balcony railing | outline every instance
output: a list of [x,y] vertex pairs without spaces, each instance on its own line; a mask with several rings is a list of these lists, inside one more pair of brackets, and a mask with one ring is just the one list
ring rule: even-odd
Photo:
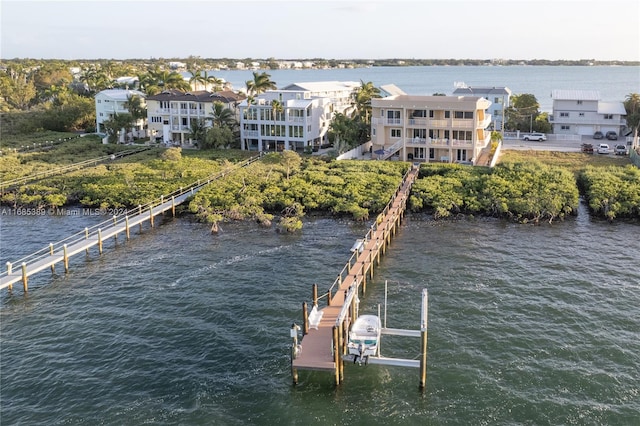
[[601,117],[597,118],[579,117],[557,117],[553,115],[549,115],[549,122],[555,124],[568,124],[583,125],[614,126],[622,126],[626,125],[626,119],[622,118],[614,119],[605,119]]
[[[453,119],[449,118],[445,119],[417,118],[412,117],[405,119],[405,126],[431,128],[456,129],[470,129],[485,128],[490,125],[492,118],[492,114],[486,114],[484,120],[462,119]],[[395,126],[403,125],[403,119],[378,117],[373,119],[372,122],[374,125]]]

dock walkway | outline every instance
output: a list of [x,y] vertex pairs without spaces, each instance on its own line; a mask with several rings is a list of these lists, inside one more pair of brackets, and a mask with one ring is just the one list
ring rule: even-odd
[[292,361],[292,370],[295,382],[297,378],[297,370],[335,371],[337,375],[338,367],[335,355],[334,328],[340,326],[339,316],[344,307],[347,291],[355,285],[355,288],[365,291],[367,275],[373,277],[374,262],[379,264],[380,259],[400,223],[406,209],[406,203],[413,183],[418,174],[418,168],[412,168],[405,176],[402,183],[385,209],[378,217],[375,223],[365,237],[361,252],[356,251],[327,293],[327,306],[321,309],[322,315],[316,329],[305,330],[305,334]]
[[[231,168],[215,174],[204,180],[199,180],[185,189],[181,188],[173,193],[163,196],[158,200],[133,210],[135,214],[131,216],[127,214],[119,215],[69,237],[59,242],[50,245],[15,262],[7,262],[7,269],[0,274],[0,290],[7,288],[11,291],[13,284],[22,281],[24,291],[28,291],[28,277],[50,267],[53,273],[56,264],[63,262],[66,273],[69,269],[69,258],[97,245],[101,255],[103,242],[109,238],[115,238],[124,233],[129,240],[131,226],[139,225],[141,227],[146,220],[154,227],[154,217],[171,210],[175,217],[175,207],[184,202],[205,186],[215,180],[225,176],[239,168],[247,166],[261,158],[257,155]],[[14,268],[15,264],[19,268]]]

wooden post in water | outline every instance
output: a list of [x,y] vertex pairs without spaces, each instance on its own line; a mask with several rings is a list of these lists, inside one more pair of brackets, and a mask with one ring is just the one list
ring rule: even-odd
[[303,322],[303,335],[307,335],[309,331],[308,310],[307,303],[303,302],[302,306]]
[[333,350],[334,366],[335,384],[337,387],[340,383],[339,360],[340,357],[338,339],[338,328],[335,324],[332,328],[333,337],[332,342]]
[[67,244],[64,244],[63,247],[63,259],[64,263],[65,273],[68,273],[69,269],[69,261],[67,249]]
[[150,204],[149,210],[150,216],[150,223],[152,229],[154,226],[154,219],[153,212],[153,208]]
[[[138,208],[139,212],[138,215],[141,215],[142,213],[142,205],[139,205]],[[139,224],[139,233],[142,233],[142,220]]]
[[126,215],[125,218],[125,223],[126,235],[126,239],[128,240],[130,239],[130,235],[129,220],[128,215]]
[[172,214],[174,218],[176,216],[175,207],[175,196],[172,196]]
[[423,304],[422,308],[421,329],[421,346],[420,369],[420,382],[419,386],[421,390],[424,390],[426,386],[427,353],[427,335],[428,313],[428,296],[425,289],[423,291]]
[[22,265],[22,275],[23,289],[25,293],[28,291],[28,283],[27,266],[25,262],[23,262]]
[[[89,232],[87,227],[85,227],[85,239],[88,239],[89,237]],[[89,249],[87,246],[86,251],[87,256],[89,253]]]
[[[6,262],[7,272],[7,276],[11,275],[12,271],[12,263],[8,261]],[[9,284],[8,289],[11,293],[12,289],[12,284]]]
[[298,383],[298,376],[297,369],[293,365],[294,360],[297,356],[298,345],[297,340],[297,332],[298,326],[293,322],[291,329],[290,334],[292,338],[291,355],[291,365],[292,379],[294,385]]
[[314,283],[312,287],[312,295],[313,305],[317,307],[318,305],[318,288],[317,284]]
[[[54,254],[54,247],[53,243],[50,243],[49,248],[50,246],[50,255],[53,256]],[[52,262],[51,267],[51,271],[53,275],[55,272],[55,266]]]
[[[113,226],[115,227],[117,224],[117,217],[115,214],[113,217]],[[117,233],[115,233],[114,236],[114,240],[117,241]]]
[[103,250],[102,240],[102,236],[101,229],[98,229],[98,242],[99,254],[102,254]]
[[344,342],[344,336],[343,338],[344,328],[344,321],[341,321],[338,330],[338,356],[337,358],[339,374],[338,377],[339,381],[338,384],[344,382],[344,362],[342,358]]

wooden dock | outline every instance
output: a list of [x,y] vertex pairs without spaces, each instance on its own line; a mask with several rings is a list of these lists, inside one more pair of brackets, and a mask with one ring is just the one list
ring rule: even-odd
[[298,380],[297,370],[314,370],[335,372],[337,385],[342,381],[343,362],[341,356],[346,347],[346,338],[348,331],[348,322],[343,318],[346,299],[350,288],[365,294],[367,277],[374,278],[374,264],[378,264],[388,245],[399,227],[404,214],[411,187],[418,174],[418,168],[413,167],[404,177],[402,182],[389,203],[368,232],[363,241],[360,251],[355,251],[329,290],[321,298],[327,296],[327,306],[323,308],[317,307],[321,318],[317,324],[309,326],[306,304],[303,305],[303,321],[304,327],[302,340],[298,346],[295,336],[292,350],[292,372],[294,383]]
[[214,175],[205,180],[195,182],[185,189],[182,188],[151,203],[133,210],[133,215],[125,214],[116,216],[92,227],[78,233],[29,255],[15,262],[7,262],[6,270],[0,273],[0,290],[5,289],[12,290],[15,283],[22,282],[24,292],[28,292],[28,279],[31,275],[50,268],[54,273],[56,264],[63,262],[66,273],[69,269],[69,258],[84,251],[87,253],[90,248],[97,246],[101,255],[103,251],[103,242],[110,238],[116,238],[123,233],[129,240],[131,228],[137,225],[142,229],[143,222],[149,221],[151,227],[154,227],[154,218],[170,210],[175,217],[175,208],[211,182],[223,177],[241,167],[246,167],[261,157],[254,157],[229,169]]

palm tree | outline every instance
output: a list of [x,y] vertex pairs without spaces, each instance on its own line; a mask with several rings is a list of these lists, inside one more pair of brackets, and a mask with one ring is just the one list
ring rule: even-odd
[[[274,121],[274,140],[278,136],[282,136],[278,130],[277,132],[277,119],[283,117],[279,116],[284,112],[284,108],[281,102],[275,99],[271,103],[273,119]],[[274,148],[277,152],[277,142],[274,142]]]
[[198,90],[198,84],[202,84],[205,90],[206,90],[207,79],[206,78],[202,73],[200,70],[191,70],[193,71],[189,71],[191,75],[189,82],[193,90]]
[[133,127],[139,120],[144,119],[147,115],[147,111],[145,106],[143,105],[141,96],[136,95],[129,95],[124,105],[127,109],[133,120],[131,129],[133,132]]
[[204,73],[205,84],[207,88],[210,83],[213,86],[211,91],[213,92],[217,92],[223,89],[224,82],[225,81],[212,75],[210,76],[209,77],[206,70]]
[[213,127],[218,127],[222,128],[225,127],[233,130],[236,124],[234,113],[228,108],[226,108],[222,102],[214,102],[212,109],[211,118]]
[[271,76],[265,72],[259,73],[255,71],[253,73],[253,79],[246,82],[247,93],[257,95],[262,93],[270,89],[276,89],[277,87],[275,83],[270,78]]
[[371,112],[371,98],[381,98],[380,90],[370,82],[364,83],[361,79],[361,86],[355,90],[352,96],[356,111],[355,112],[362,120],[365,124],[369,123],[369,120]]
[[637,139],[638,135],[638,131],[640,126],[640,94],[636,93],[631,93],[625,97],[624,105],[626,112],[626,119],[627,125],[633,132],[634,144]]

